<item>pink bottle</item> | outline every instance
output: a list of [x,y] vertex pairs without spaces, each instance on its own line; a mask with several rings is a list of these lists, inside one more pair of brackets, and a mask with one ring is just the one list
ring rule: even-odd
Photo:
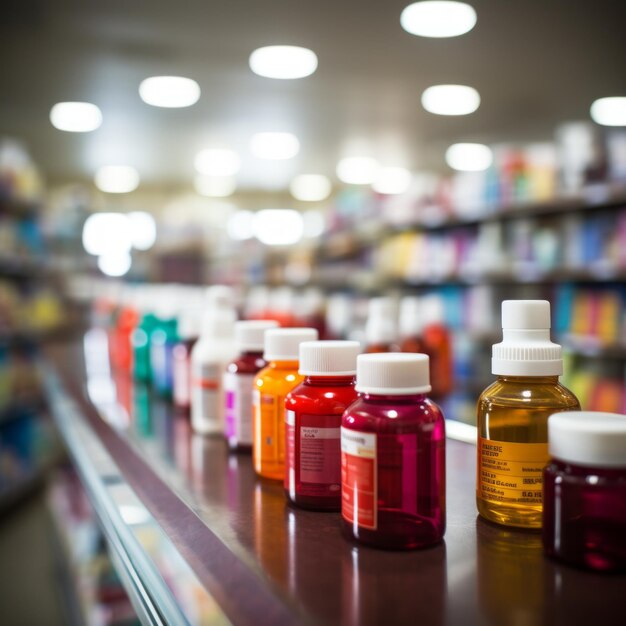
[[357,390],[361,397],[345,411],[343,418],[341,435],[342,457],[342,521],[346,534],[366,544],[387,549],[407,549],[425,547],[441,541],[445,530],[445,427],[442,411],[426,395],[430,390],[428,357],[422,354],[389,353],[360,355],[357,360]]

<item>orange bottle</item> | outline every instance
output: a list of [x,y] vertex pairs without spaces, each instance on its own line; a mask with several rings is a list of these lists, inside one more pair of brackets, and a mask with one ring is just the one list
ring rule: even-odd
[[272,479],[284,481],[285,463],[285,419],[284,404],[285,396],[305,378],[298,373],[299,362],[298,358],[299,344],[305,341],[315,341],[318,337],[317,330],[310,328],[279,328],[266,331],[264,359],[270,364],[258,373],[254,381],[253,402],[253,466],[258,475]]

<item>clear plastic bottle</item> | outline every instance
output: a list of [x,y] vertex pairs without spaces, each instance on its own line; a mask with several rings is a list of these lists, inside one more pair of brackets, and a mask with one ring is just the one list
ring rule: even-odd
[[553,413],[580,409],[579,402],[572,392],[558,382],[563,368],[560,345],[550,342],[550,303],[542,300],[509,300],[502,303],[503,342],[493,345],[492,373],[498,376],[498,380],[484,390],[478,401],[477,412],[478,443],[477,454],[477,507],[481,516],[490,521],[509,526],[528,528],[540,528],[542,523],[542,471],[548,460],[548,418]]
[[342,460],[342,514],[344,533],[364,543],[382,548],[407,549],[424,547],[440,542],[445,531],[445,425],[442,411],[426,395],[430,390],[428,356],[421,354],[388,353],[358,356],[356,388],[361,396],[343,414],[341,434]]
[[265,349],[263,357],[269,364],[258,373],[254,381],[253,402],[253,463],[255,471],[263,477],[283,481],[285,473],[285,396],[305,378],[298,373],[299,363],[299,347],[302,342],[317,340],[318,332],[312,328],[279,328],[265,331]]

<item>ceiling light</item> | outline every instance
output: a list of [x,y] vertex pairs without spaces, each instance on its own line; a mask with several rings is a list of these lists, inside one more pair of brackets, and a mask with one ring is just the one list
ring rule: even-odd
[[255,74],[265,77],[277,79],[296,79],[305,77],[314,73],[318,65],[317,55],[311,50],[303,47],[283,45],[276,45],[258,48],[250,55],[249,62],[250,68]]
[[254,235],[254,212],[243,210],[242,211],[238,211],[231,216],[227,225],[227,231],[230,238],[237,241],[251,239]]
[[348,157],[339,161],[336,170],[337,175],[342,182],[349,184],[373,184],[379,169],[379,165],[375,159],[368,157]]
[[150,249],[155,243],[157,234],[156,223],[153,216],[147,212],[139,211],[127,213],[130,224],[131,239],[133,248],[144,251]]
[[476,12],[472,6],[463,2],[451,1],[427,0],[408,5],[401,13],[400,22],[403,29],[411,34],[425,37],[438,38],[453,37],[465,34],[475,26],[477,19]]
[[300,145],[298,138],[294,135],[286,132],[262,132],[254,135],[251,140],[250,145],[250,149],[253,155],[260,159],[277,160],[283,160],[295,157],[299,153]]
[[83,247],[87,253],[95,256],[104,255],[114,255],[121,252],[128,252],[132,246],[132,228],[128,216],[120,213],[103,212],[89,215],[83,225],[82,238]]
[[493,157],[491,149],[487,146],[483,144],[473,143],[458,143],[450,146],[446,151],[445,158],[448,165],[453,169],[461,171],[482,171],[488,169],[492,163]]
[[290,209],[265,209],[255,213],[253,225],[255,237],[264,244],[269,245],[291,245],[297,243],[302,238],[304,227],[302,215],[297,211]]
[[100,110],[96,105],[85,102],[61,102],[54,105],[50,112],[50,120],[53,126],[59,130],[70,132],[89,132],[98,128],[102,122],[102,114]]
[[381,194],[400,194],[405,192],[410,186],[412,178],[411,172],[405,168],[395,167],[385,167],[380,169],[372,186],[373,190]]
[[606,126],[626,126],[626,97],[606,97],[594,101],[591,107],[590,112],[592,119],[598,124]]
[[194,162],[195,168],[199,173],[211,176],[231,176],[236,174],[240,168],[240,159],[237,153],[233,150],[220,148],[211,148],[202,150],[197,154]]
[[326,176],[313,174],[305,174],[294,177],[290,185],[290,192],[295,199],[302,201],[310,202],[321,201],[325,199],[330,195],[332,187],[330,181]]
[[477,110],[480,104],[480,96],[477,90],[471,87],[462,85],[436,85],[428,88],[422,93],[421,101],[424,109],[431,113],[442,115],[466,115],[472,113]]
[[181,108],[190,106],[194,104],[199,100],[201,92],[200,88],[197,82],[191,79],[177,76],[153,76],[142,81],[139,87],[139,93],[142,100],[146,103],[153,106],[165,108]]
[[102,255],[98,257],[98,267],[105,275],[113,277],[119,277],[125,275],[129,270],[132,263],[132,259],[130,253],[126,252],[120,252],[118,253]]
[[213,197],[227,197],[233,194],[236,189],[236,179],[231,176],[209,176],[197,175],[194,180],[194,187],[197,193],[204,196]]
[[101,191],[109,193],[127,193],[133,191],[138,187],[140,180],[139,174],[137,170],[130,166],[103,166],[97,170],[95,177],[95,184]]

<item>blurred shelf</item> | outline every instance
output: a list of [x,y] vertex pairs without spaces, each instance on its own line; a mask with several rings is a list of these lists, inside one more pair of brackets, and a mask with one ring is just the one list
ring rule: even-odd
[[47,263],[43,261],[30,259],[22,259],[10,257],[0,257],[0,277],[20,279],[27,278],[31,279],[36,278],[42,278],[47,277],[50,273],[50,269]]
[[8,486],[0,488],[0,516],[8,511],[21,501],[37,491],[45,485],[49,471],[54,467],[61,457],[61,453],[59,452],[24,474],[12,484]]
[[36,217],[39,213],[40,207],[40,203],[36,201],[12,198],[4,196],[0,194],[0,215],[8,215],[20,218],[29,218]]
[[29,347],[37,345],[69,340],[75,337],[80,329],[76,326],[70,326],[66,324],[60,326],[48,329],[38,330],[17,330],[12,332],[5,330],[0,331],[0,346],[19,347]]

